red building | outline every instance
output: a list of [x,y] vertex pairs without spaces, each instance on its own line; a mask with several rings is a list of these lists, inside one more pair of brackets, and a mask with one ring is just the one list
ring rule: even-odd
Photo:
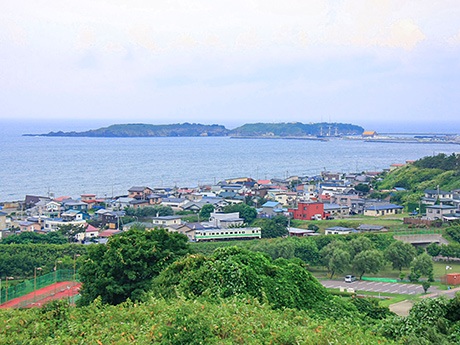
[[289,211],[293,216],[294,219],[305,220],[317,220],[325,218],[324,205],[323,203],[315,202],[299,202],[297,208],[289,209]]

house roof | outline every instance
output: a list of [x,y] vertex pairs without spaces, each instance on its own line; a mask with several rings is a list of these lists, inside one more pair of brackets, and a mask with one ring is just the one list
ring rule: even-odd
[[451,192],[444,191],[442,190],[438,190],[440,191],[436,190],[427,189],[423,191],[425,192],[423,193],[428,194],[432,194],[437,195],[439,192],[440,196],[442,194],[451,194]]
[[109,237],[120,233],[123,231],[117,230],[107,229],[109,230],[105,230],[99,233],[99,237]]
[[337,231],[341,232],[348,231],[355,231],[355,229],[351,228],[336,226],[332,227],[331,227],[324,229],[326,230]]
[[427,210],[428,208],[431,209],[456,209],[456,207],[455,206],[447,205],[429,205],[431,206],[426,206]]
[[157,217],[154,217],[151,219],[156,220],[170,220],[181,219],[181,217],[179,216],[161,216]]
[[398,205],[394,204],[381,204],[379,205],[373,205],[365,206],[365,209],[368,210],[382,210],[399,209],[403,209],[403,206]]
[[99,229],[95,227],[90,224],[89,223],[85,231],[86,232],[99,232]]
[[275,201],[268,201],[261,206],[264,208],[274,208],[278,206],[279,206],[280,203]]
[[139,186],[134,186],[129,189],[127,190],[130,192],[142,192],[147,188],[149,187]]

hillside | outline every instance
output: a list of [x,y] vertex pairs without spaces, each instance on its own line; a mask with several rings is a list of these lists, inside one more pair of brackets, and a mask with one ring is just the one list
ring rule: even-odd
[[356,125],[339,123],[317,123],[305,124],[298,122],[292,123],[258,123],[246,124],[234,129],[230,133],[231,136],[270,136],[291,137],[312,136],[341,135],[358,135],[363,133],[364,129],[361,127]]
[[420,198],[423,194],[424,190],[429,189],[433,190],[439,187],[440,190],[450,191],[456,189],[460,189],[460,155],[453,154],[449,156],[444,154],[440,154],[432,157],[425,157],[403,167],[397,169],[385,175],[381,181],[374,183],[375,190],[382,191],[394,189],[396,187],[402,187],[406,191],[401,191],[393,194],[392,201],[402,205],[409,206],[409,204],[418,204]]
[[444,154],[440,154],[432,157],[425,157],[405,166],[395,170],[387,174],[382,181],[377,184],[379,190],[388,189],[392,189],[396,187],[401,187],[413,192],[422,192],[426,189],[436,189],[438,185],[441,190],[450,190],[460,188],[460,155],[453,155],[448,156]]
[[[52,132],[45,134],[39,134],[39,136],[62,137],[186,137],[209,136],[226,136],[229,131],[223,125],[207,125],[191,123],[184,123],[182,124],[154,125],[148,124],[118,124],[98,129],[81,132],[64,132],[60,131],[56,132]],[[26,134],[28,137],[34,134]]]

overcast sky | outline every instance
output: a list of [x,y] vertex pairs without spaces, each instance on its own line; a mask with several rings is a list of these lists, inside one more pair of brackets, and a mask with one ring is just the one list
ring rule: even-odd
[[460,107],[460,0],[454,0],[314,0],[185,0],[127,0],[123,1],[73,0],[1,0],[0,5],[0,119],[75,119],[87,121],[97,119],[115,123],[139,122],[156,123],[196,122],[235,125],[250,122],[325,121],[364,124],[376,122],[456,123]]

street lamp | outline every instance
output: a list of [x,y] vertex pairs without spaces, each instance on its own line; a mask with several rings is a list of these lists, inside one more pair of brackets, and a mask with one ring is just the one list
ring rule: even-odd
[[36,302],[36,283],[37,271],[41,271],[43,269],[40,267],[35,267],[34,270],[34,302]]
[[14,277],[10,277],[12,276],[8,277],[7,275],[6,280],[6,287],[5,296],[6,294],[5,300],[5,304],[8,300],[8,280],[14,280]]

